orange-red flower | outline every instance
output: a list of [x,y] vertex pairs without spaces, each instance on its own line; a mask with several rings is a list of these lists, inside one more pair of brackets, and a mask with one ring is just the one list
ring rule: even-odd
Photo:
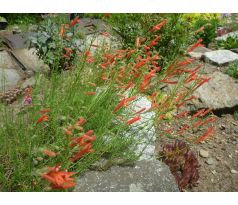
[[49,121],[49,116],[47,115],[43,115],[37,120],[36,124],[38,124],[44,121]]
[[90,95],[95,95],[97,93],[95,92],[86,92],[83,94]]
[[200,39],[187,50],[187,52],[192,52],[195,48],[199,47],[203,47],[204,45],[200,43],[204,40],[200,38]]
[[135,96],[133,96],[129,98],[122,99],[116,107],[113,112],[114,112],[118,111],[121,107],[125,106],[130,102],[136,99],[138,97]]
[[92,145],[93,144],[89,143],[85,145],[79,152],[75,154],[73,158],[70,160],[74,162],[81,158],[84,154],[89,153],[91,153],[95,150],[91,149]]
[[69,25],[71,27],[75,25],[75,24],[80,22],[79,17],[80,16],[76,16],[74,19],[74,20],[71,21]]
[[57,155],[58,154],[54,152],[46,149],[43,151],[44,154],[49,156],[50,157],[56,157]]
[[163,25],[164,26],[167,22],[169,20],[165,19],[162,21],[162,22],[153,27],[150,31],[151,32],[157,31],[161,29]]
[[86,123],[86,120],[84,118],[80,118],[75,124],[75,125],[80,126]]
[[44,110],[40,110],[39,113],[43,114],[47,113],[51,111],[50,109],[42,109]]
[[140,120],[142,118],[139,116],[137,116],[127,121],[128,126],[129,125],[134,123]]
[[208,136],[212,135],[214,131],[214,127],[209,127],[207,131],[200,137],[198,139],[195,143],[195,144],[199,144],[200,142],[205,140]]
[[65,27],[66,26],[62,25],[60,31],[59,35],[62,39],[62,37],[65,31]]
[[75,181],[76,180],[70,177],[76,174],[75,172],[60,171],[60,165],[56,165],[55,167],[49,167],[48,172],[44,174],[42,174],[42,178],[43,178],[49,182],[52,184],[50,184],[53,189],[67,189],[75,186],[76,185]]

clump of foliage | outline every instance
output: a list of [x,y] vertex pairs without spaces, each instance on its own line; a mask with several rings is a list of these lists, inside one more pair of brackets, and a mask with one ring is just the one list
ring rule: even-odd
[[[111,14],[107,18],[103,17],[123,39],[124,47],[131,47],[135,44],[135,40],[137,36],[143,37],[147,40],[152,40],[155,34],[157,35],[161,35],[160,43],[156,47],[157,51],[161,57],[161,61],[159,62],[161,66],[166,66],[175,58],[180,55],[184,50],[193,40],[193,38],[190,32],[190,29],[186,21],[183,21],[182,14]],[[168,21],[165,26],[153,34],[149,32],[152,26],[163,20],[163,19],[167,19]]]
[[26,30],[27,30],[27,27],[31,24],[37,24],[41,22],[42,18],[41,19],[41,14],[33,14],[21,13],[23,14],[15,13],[3,13],[5,14],[1,14],[1,16],[5,17],[8,22],[9,25],[12,26],[16,25],[20,27],[21,29]]
[[225,73],[231,76],[231,77],[238,78],[238,61],[234,61],[236,62],[231,63],[226,70]]
[[238,48],[238,38],[236,37],[229,36],[226,40],[223,40],[217,41],[217,47],[225,49],[231,49]]
[[[149,34],[136,37],[134,46],[118,50],[113,50],[103,45],[99,45],[96,51],[92,54],[89,46],[79,54],[75,55],[73,69],[63,72],[53,72],[49,78],[39,74],[35,87],[27,89],[23,98],[22,109],[16,113],[10,107],[0,104],[0,140],[3,145],[0,150],[0,182],[1,190],[20,191],[38,191],[47,190],[48,184],[53,189],[68,189],[74,187],[76,178],[88,169],[94,163],[104,157],[114,162],[119,158],[130,162],[138,159],[141,153],[137,153],[137,147],[143,141],[144,134],[153,127],[153,122],[160,123],[166,121],[169,113],[169,119],[182,118],[184,112],[179,109],[194,99],[192,92],[210,80],[197,72],[201,66],[191,67],[193,59],[187,58],[187,53],[201,44],[200,40],[185,50],[183,56],[174,58],[172,63],[164,69],[158,65],[161,59],[157,46],[163,38],[160,32],[169,22],[167,18],[162,20],[149,28]],[[68,27],[78,22],[74,20],[68,25],[61,25],[56,38],[50,39],[48,43],[54,43],[62,48],[54,54],[60,59],[55,61],[53,66],[54,70],[61,70],[65,64],[60,61],[62,54],[67,56],[73,54],[74,44],[69,45],[66,36]],[[191,125],[187,125],[176,131],[177,135],[198,144],[213,132],[210,127],[203,136],[186,136],[183,132],[190,129],[213,122],[212,118],[202,121],[196,118],[207,115],[210,111],[204,109],[197,112],[192,118],[195,122]],[[135,106],[136,101],[146,96],[151,100],[150,107],[144,106]],[[171,86],[166,95],[161,94],[161,87]],[[188,168],[193,157],[188,150]],[[150,119],[146,118],[146,114],[153,111]],[[153,93],[148,94],[148,90],[153,87]],[[151,83],[153,79],[157,79],[155,83]],[[64,50],[69,52],[64,54]],[[136,129],[140,125],[141,129]]]
[[[36,48],[37,52],[36,52],[40,59],[42,59],[50,67],[51,71],[60,71],[70,69],[73,64],[73,61],[78,52],[77,39],[77,33],[73,29],[73,25],[71,25],[67,16],[68,15],[60,14],[55,16],[51,16],[45,19],[43,23],[39,25],[37,34],[30,38],[31,46],[33,45]],[[77,23],[75,20],[74,25]]]
[[160,154],[162,161],[169,166],[171,172],[175,177],[175,178],[180,190],[182,191],[187,188],[191,188],[197,185],[199,178],[199,170],[200,164],[199,166],[198,160],[196,156],[190,149],[186,143],[182,141],[176,140],[175,142],[171,144],[167,143],[162,146],[162,151]]

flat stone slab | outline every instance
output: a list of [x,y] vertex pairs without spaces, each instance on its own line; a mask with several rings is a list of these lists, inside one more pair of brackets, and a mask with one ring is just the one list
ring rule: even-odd
[[7,89],[9,89],[11,87],[16,86],[21,78],[21,77],[18,72],[14,69],[4,69],[0,68],[0,90]]
[[36,54],[36,50],[33,48],[29,49],[25,48],[21,49],[16,49],[10,52],[12,52],[12,53],[20,64],[22,64],[25,69],[28,70],[32,70],[36,72],[44,71],[44,70],[48,69],[48,66],[41,60],[39,58]]
[[175,181],[175,179],[166,165],[158,160],[154,160],[152,161],[140,161],[136,162],[134,167],[123,167],[115,166],[108,170],[103,172],[93,171],[86,172],[84,175],[79,178],[78,183],[74,191],[77,192],[178,192],[179,190]]
[[18,69],[19,67],[18,65],[8,52],[4,50],[3,50],[1,51],[0,52],[0,68],[9,69],[14,69],[12,68]]
[[202,55],[202,59],[207,62],[220,66],[228,64],[237,60],[238,60],[238,54],[235,53],[229,50],[217,50],[215,51],[207,52]]
[[191,52],[189,52],[189,56],[196,59],[201,59],[201,58],[204,53],[212,51],[212,50],[205,47],[201,47],[201,46],[196,48]]
[[30,32],[29,33],[19,34],[9,34],[3,35],[3,41],[12,49],[18,49],[27,48],[29,44],[28,40],[30,36],[32,36],[36,33]]
[[238,85],[235,80],[231,77],[218,71],[217,71],[212,74],[208,76],[211,77],[211,78],[209,82],[204,84],[195,91],[194,95],[198,97],[200,102],[196,102],[195,105],[199,108],[211,108],[215,110],[221,109],[230,108],[234,107],[238,105]]
[[223,41],[227,40],[228,37],[237,38],[238,38],[238,31],[233,31],[235,32],[230,32],[226,34],[216,38],[214,39],[218,41],[222,41],[225,40]]

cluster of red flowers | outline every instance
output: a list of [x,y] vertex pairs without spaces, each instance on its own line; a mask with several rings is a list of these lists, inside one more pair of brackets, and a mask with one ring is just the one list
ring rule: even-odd
[[[42,175],[43,178],[48,181],[53,189],[67,189],[74,186],[76,184],[73,178],[69,178],[77,173],[74,172],[60,171],[60,164],[59,164],[54,167],[50,167],[47,172]],[[78,137],[72,137],[68,139],[72,142],[68,145],[72,148],[77,147],[78,149],[77,153],[74,154],[73,158],[70,159],[70,161],[74,162],[81,158],[84,154],[93,152],[92,146],[93,146],[92,142],[97,139],[95,135],[93,135],[94,131],[90,130]],[[80,119],[76,121],[74,125],[72,125],[68,126],[65,130],[65,134],[70,136],[74,135],[74,130],[78,130],[82,132],[84,131],[84,128],[81,126],[87,122],[84,118],[80,118]],[[38,111],[43,115],[37,120],[37,124],[38,124],[44,121],[49,121],[49,116],[45,114],[51,111],[49,110],[51,109],[46,109]],[[42,153],[50,157],[55,157],[60,154],[55,152],[47,149],[45,149]]]

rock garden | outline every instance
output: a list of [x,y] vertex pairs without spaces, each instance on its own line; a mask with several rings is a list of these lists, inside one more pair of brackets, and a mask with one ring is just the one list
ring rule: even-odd
[[229,14],[4,14],[0,19],[0,138],[1,142],[0,157],[0,191],[59,191],[92,192],[191,192],[238,191],[238,51],[238,16]]

